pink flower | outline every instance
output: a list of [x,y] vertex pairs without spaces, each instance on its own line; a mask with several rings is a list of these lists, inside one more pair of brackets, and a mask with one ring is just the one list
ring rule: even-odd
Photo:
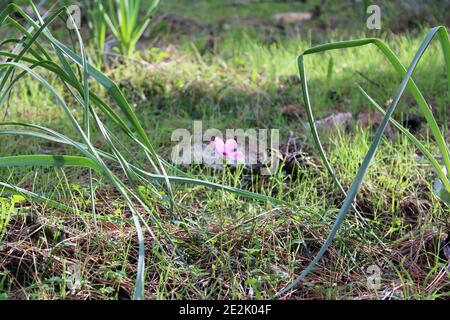
[[243,153],[237,150],[237,142],[233,139],[229,139],[224,143],[222,139],[216,137],[214,141],[212,143],[215,147],[218,153],[226,158],[235,159],[240,159],[244,157]]

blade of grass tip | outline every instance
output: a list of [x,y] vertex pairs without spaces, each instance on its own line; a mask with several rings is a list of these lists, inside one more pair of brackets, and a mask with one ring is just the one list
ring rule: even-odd
[[158,7],[160,3],[160,0],[153,0],[151,5],[149,7],[144,18],[145,19],[146,19],[150,18],[151,14],[153,14],[155,12]]
[[[450,192],[450,183],[447,178],[439,163],[436,159],[426,147],[413,135],[403,126],[394,119],[390,118],[391,123],[405,135],[424,155],[430,162],[438,175],[440,179],[444,184],[447,190]],[[367,93],[362,87],[358,85],[358,88],[363,95],[378,111],[384,115],[386,115],[386,113],[382,107],[371,97]]]
[[362,184],[365,175],[374,156],[390,118],[395,110],[402,95],[405,90],[418,63],[423,54],[438,31],[439,27],[431,29],[424,40],[411,63],[393,101],[390,105],[378,129],[375,137],[366,156],[365,157],[356,177],[352,184],[347,196],[342,207],[339,212],[335,222],[325,242],[316,255],[296,280],[276,294],[275,298],[280,296],[292,289],[309,274],[323,255],[328,249],[341,225],[345,219],[346,215],[352,204]]

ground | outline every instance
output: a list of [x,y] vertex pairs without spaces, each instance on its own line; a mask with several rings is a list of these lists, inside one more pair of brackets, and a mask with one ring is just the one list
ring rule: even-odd
[[[109,55],[104,72],[117,83],[133,107],[158,154],[169,161],[173,143],[170,136],[177,128],[192,129],[193,121],[202,119],[204,128],[275,128],[280,130],[284,163],[276,174],[271,177],[229,168],[218,172],[201,165],[180,167],[188,174],[215,182],[269,195],[293,206],[278,205],[246,199],[238,195],[199,186],[173,184],[176,209],[171,211],[163,197],[159,198],[150,190],[156,186],[142,186],[161,225],[153,228],[156,239],[146,233],[145,299],[268,299],[294,280],[317,252],[327,236],[344,198],[321,162],[309,131],[295,58],[303,51],[315,45],[332,41],[374,37],[383,39],[407,67],[431,26],[448,24],[449,1],[416,1],[414,8],[406,1],[382,1],[382,30],[367,30],[363,5],[352,1],[195,1],[164,1],[138,46],[140,50],[132,59]],[[449,207],[432,194],[434,173],[423,155],[402,135],[392,127],[384,138],[355,202],[359,214],[351,211],[329,250],[306,280],[281,299],[431,299],[447,297],[450,293],[447,256],[444,249],[448,242]],[[138,249],[135,229],[124,201],[110,183],[101,177],[94,177],[96,221],[90,211],[92,203],[87,169],[0,168],[0,180],[64,202],[81,211],[72,213],[54,209],[50,205],[24,198],[17,201],[0,247],[0,299],[128,299],[133,297],[136,275]],[[375,46],[309,56],[305,59],[312,104],[317,119],[348,112],[352,115],[346,127],[321,128],[321,135],[330,160],[343,184],[348,189],[373,138],[378,121],[373,109],[356,88],[358,83],[382,105],[387,105],[402,81]],[[19,82],[0,111],[7,121],[30,122],[47,126],[73,137],[63,112],[57,108],[49,93],[28,76]],[[439,42],[435,40],[427,51],[414,75],[414,79],[426,98],[448,139],[449,117],[448,91],[444,61]],[[64,153],[70,148],[32,138],[12,136],[0,139],[0,155]],[[437,148],[411,95],[405,94],[394,117],[407,126],[436,154]],[[311,20],[291,24],[277,21],[273,16],[287,12],[312,12]],[[144,159],[121,133],[115,133],[125,152],[141,163]],[[375,289],[368,286],[374,270],[380,274],[380,283]],[[96,147],[102,147],[101,134],[95,129],[92,140]],[[49,81],[64,95],[64,88],[51,76]],[[12,199],[10,194],[0,188],[0,199]],[[70,38],[55,30],[57,37],[70,42]],[[175,241],[174,247],[166,243],[166,234]],[[87,39],[88,53],[96,53]]]

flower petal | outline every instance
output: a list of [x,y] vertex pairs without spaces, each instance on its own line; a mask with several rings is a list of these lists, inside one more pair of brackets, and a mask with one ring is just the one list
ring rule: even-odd
[[232,152],[237,149],[237,142],[233,139],[227,139],[225,143],[225,153],[228,154]]
[[244,158],[244,154],[242,152],[238,151],[234,152],[233,152],[227,155],[227,157],[231,158],[232,159],[240,159]]
[[222,139],[218,137],[215,137],[215,139],[212,143],[215,147],[217,151],[220,155],[222,155],[226,152],[225,145]]

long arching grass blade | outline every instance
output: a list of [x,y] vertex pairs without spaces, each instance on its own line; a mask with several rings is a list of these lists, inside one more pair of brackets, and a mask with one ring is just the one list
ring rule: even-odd
[[[344,220],[361,186],[366,173],[375,154],[387,125],[400,100],[401,96],[408,87],[412,92],[420,93],[411,79],[413,73],[422,56],[432,40],[437,35],[445,40],[442,41],[448,45],[448,35],[444,27],[437,27],[430,30],[420,47],[410,65],[403,80],[378,129],[369,150],[362,163],[346,197],[344,203],[339,212],[335,222],[326,240],[316,255],[295,281],[277,293],[276,298],[294,288],[298,284],[310,273],[326,251],[327,251]],[[310,53],[318,52],[346,47],[358,46],[369,43],[379,43],[383,51],[388,48],[377,39],[363,40],[351,41],[344,43],[331,44],[317,47],[306,51]],[[439,145],[444,146],[440,149],[443,154],[444,159],[449,156],[445,141],[440,133],[436,122],[430,111],[428,105],[424,102],[426,107],[424,111],[428,116],[427,120],[432,130]],[[299,58],[299,67],[302,78],[302,82],[306,83],[303,64],[303,53]],[[310,105],[308,102],[307,106],[310,110]],[[391,58],[395,56],[391,53]]]
[[[447,178],[445,173],[442,169],[439,163],[436,159],[426,147],[412,134],[403,126],[394,119],[390,118],[391,123],[405,135],[424,155],[429,160],[440,179],[444,184],[446,189],[450,191],[450,183]],[[385,117],[386,113],[382,107],[372,98],[358,85],[358,88],[366,99],[381,113],[382,113]]]

